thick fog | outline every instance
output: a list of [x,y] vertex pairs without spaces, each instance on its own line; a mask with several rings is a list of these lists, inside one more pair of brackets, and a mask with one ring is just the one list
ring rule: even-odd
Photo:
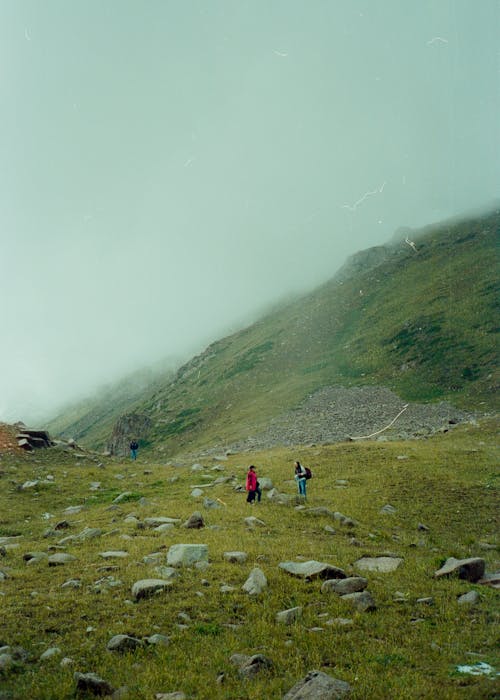
[[387,241],[399,225],[420,226],[488,203],[499,194],[499,7],[497,0],[225,0],[1,0],[0,5],[0,247],[1,265],[0,420],[41,420],[66,401],[91,392],[96,386],[167,356],[185,360],[213,340],[252,321],[274,301],[311,289],[331,276],[351,252]]

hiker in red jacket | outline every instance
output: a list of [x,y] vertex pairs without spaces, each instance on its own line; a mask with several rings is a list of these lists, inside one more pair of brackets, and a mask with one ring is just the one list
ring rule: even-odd
[[257,475],[255,470],[255,466],[251,465],[248,470],[246,480],[247,502],[253,504],[255,503],[255,498],[257,494],[259,503],[261,499],[261,490],[257,479]]

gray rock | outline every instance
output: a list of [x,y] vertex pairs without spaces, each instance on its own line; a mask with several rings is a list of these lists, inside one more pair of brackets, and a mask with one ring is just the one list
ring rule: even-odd
[[386,504],[381,508],[380,513],[385,514],[394,514],[397,512],[395,507],[389,504]]
[[276,622],[281,624],[290,625],[297,621],[297,620],[301,618],[303,609],[301,606],[298,606],[287,610],[281,611],[276,614]]
[[345,572],[341,569],[326,563],[311,560],[306,562],[281,562],[278,567],[291,575],[308,580],[318,579],[340,579],[346,578]]
[[204,561],[208,562],[208,545],[204,544],[175,544],[169,548],[167,556],[167,564],[173,566],[190,566],[200,561]]
[[250,595],[260,595],[267,586],[267,579],[263,571],[259,567],[255,567],[250,573],[249,577],[243,585],[241,589]]
[[74,589],[79,588],[83,585],[79,579],[70,579],[62,584],[61,583],[61,588],[65,589],[69,588],[70,589]]
[[476,582],[481,585],[485,585],[491,587],[495,589],[500,589],[500,572],[493,573],[485,573],[481,579]]
[[107,648],[109,651],[124,652],[135,650],[137,648],[143,646],[143,642],[139,639],[134,637],[123,634],[119,634],[114,636],[108,641]]
[[38,563],[42,561],[45,562],[48,560],[48,554],[45,552],[28,552],[23,555],[23,560],[29,565],[33,565]]
[[114,551],[116,550],[111,550],[113,551],[108,551],[99,553],[99,556],[103,558],[104,559],[121,558],[125,558],[129,556],[128,552],[120,550]]
[[164,533],[174,529],[175,528],[174,524],[170,523],[165,523],[163,524],[158,526],[154,528],[154,532]]
[[189,529],[202,529],[205,525],[203,518],[200,512],[194,512],[182,526]]
[[338,522],[345,527],[350,528],[356,527],[358,525],[357,521],[337,511],[333,515],[334,519]]
[[224,552],[223,557],[225,561],[232,563],[243,563],[247,560],[248,556],[247,552],[235,551],[229,552]]
[[267,498],[273,503],[280,505],[284,505],[289,506],[294,505],[296,501],[295,496],[279,492],[276,488],[272,488],[267,494]]
[[284,695],[282,700],[336,700],[346,697],[350,694],[351,688],[348,683],[333,677],[320,671],[314,670],[308,673],[305,678],[300,681],[294,686]]
[[265,527],[265,522],[256,517],[252,516],[249,516],[244,519],[245,524],[248,528],[252,529],[256,527]]
[[156,574],[157,574],[162,578],[167,579],[171,579],[179,577],[179,572],[175,568],[168,566],[157,566],[154,570]]
[[231,663],[238,667],[238,671],[241,677],[252,678],[263,671],[271,669],[273,665],[272,661],[268,658],[261,654],[258,654],[251,656],[240,654],[233,654],[230,658]]
[[100,528],[96,528],[86,527],[83,531],[76,536],[76,540],[80,542],[86,541],[100,536],[102,535],[102,531]]
[[155,528],[165,524],[174,525],[178,524],[182,521],[178,518],[174,518],[161,516],[159,517],[150,517],[144,518],[144,522],[147,527]]
[[48,562],[49,566],[53,566],[64,565],[71,562],[76,561],[76,557],[67,553],[62,552],[58,552],[48,557]]
[[473,590],[461,595],[457,600],[458,605],[474,605],[478,603],[480,599],[478,592],[474,590]]
[[111,502],[114,504],[118,504],[129,499],[133,494],[132,492],[128,491],[120,494]]
[[342,595],[358,592],[365,590],[368,584],[367,578],[359,577],[349,577],[342,579],[329,579],[324,582],[321,587],[321,592],[324,593],[333,592]]
[[194,488],[191,492],[191,497],[196,498],[198,498],[204,494],[203,490],[200,488]]
[[62,652],[60,648],[56,647],[52,647],[43,652],[39,658],[40,661],[45,661],[50,659],[61,654]]
[[162,552],[155,552],[145,556],[143,558],[143,562],[146,564],[159,564],[159,562],[163,559],[164,555]]
[[260,477],[259,475],[258,481],[259,479],[259,483],[261,490],[265,491],[269,491],[273,489],[273,483],[271,479],[267,477]]
[[112,695],[115,690],[107,681],[101,678],[96,673],[77,673],[74,674],[74,679],[76,682],[76,687],[78,691],[88,692],[98,696]]
[[380,556],[378,557],[363,557],[355,562],[354,565],[357,569],[364,571],[372,571],[386,573],[394,571],[398,568],[403,561],[403,559],[398,557]]
[[434,573],[435,578],[446,576],[456,575],[460,578],[474,583],[483,577],[485,570],[485,560],[481,558],[471,558],[459,560],[451,556],[440,569]]
[[171,580],[159,579],[143,579],[134,583],[132,587],[132,595],[135,601],[138,601],[152,596],[162,591],[166,591],[172,584]]
[[72,506],[68,507],[63,511],[65,514],[72,515],[80,513],[83,509],[84,508],[83,504],[78,506]]
[[372,611],[376,609],[375,601],[369,592],[365,590],[366,591],[352,593],[343,595],[341,597],[342,600],[347,602],[356,608],[359,612]]
[[208,497],[205,497],[203,501],[203,507],[207,509],[220,509],[222,506],[219,502],[212,499]]
[[146,638],[146,642],[151,645],[164,646],[168,646],[171,640],[168,636],[161,634],[156,633]]
[[173,691],[175,692],[163,693],[155,693],[155,700],[187,700],[187,697],[184,692],[180,691]]

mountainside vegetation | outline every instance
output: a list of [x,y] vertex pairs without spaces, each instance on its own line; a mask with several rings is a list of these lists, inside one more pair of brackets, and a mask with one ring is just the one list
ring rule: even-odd
[[[496,211],[487,215],[447,222],[407,234],[405,239],[356,254],[332,280],[309,294],[278,309],[247,328],[214,343],[178,370],[174,377],[160,382],[129,403],[128,409],[149,416],[153,427],[142,444],[172,454],[219,444],[228,444],[263,429],[271,418],[297,405],[308,395],[325,386],[385,385],[407,401],[432,401],[445,399],[460,407],[482,411],[498,408],[495,390],[498,385],[498,241],[500,214]],[[87,446],[105,447],[105,432],[97,420],[95,426],[88,426],[81,436]],[[66,432],[76,426],[66,423]]]

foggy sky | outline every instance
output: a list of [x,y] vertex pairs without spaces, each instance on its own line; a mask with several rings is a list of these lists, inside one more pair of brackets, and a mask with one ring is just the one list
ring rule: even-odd
[[310,289],[332,276],[350,253],[388,240],[400,225],[423,225],[489,202],[499,194],[499,5],[496,0],[205,0],[0,0],[0,303],[0,420],[39,420],[70,398],[87,394],[98,385],[166,356],[186,359],[217,338],[250,322],[272,301]]

